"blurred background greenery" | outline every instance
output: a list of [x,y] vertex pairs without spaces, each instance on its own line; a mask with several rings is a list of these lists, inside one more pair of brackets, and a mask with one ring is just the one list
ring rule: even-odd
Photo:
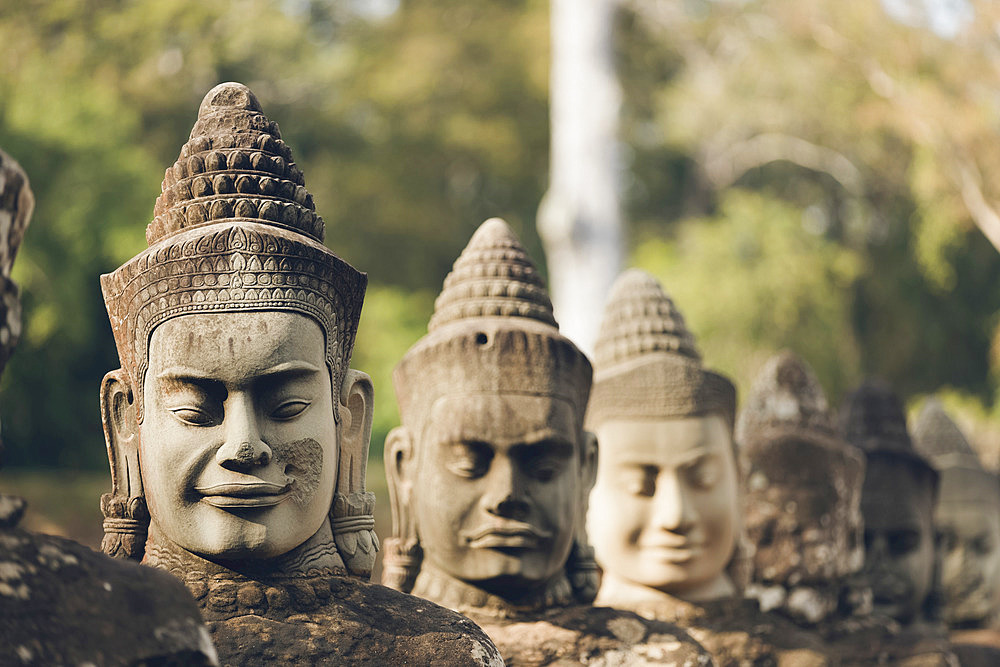
[[[15,271],[24,299],[25,335],[0,384],[5,468],[0,481],[32,499],[63,493],[59,506],[98,505],[93,490],[71,497],[76,484],[100,488],[106,463],[98,404],[100,378],[118,364],[97,278],[141,250],[164,168],[172,164],[193,123],[202,95],[220,80],[249,84],[292,148],[327,227],[327,245],[371,278],[353,365],[373,375],[376,386],[374,459],[397,419],[390,369],[424,330],[444,275],[478,224],[491,215],[505,217],[544,267],[534,216],[548,179],[548,3],[544,0],[180,0],[0,0],[0,145],[27,169],[38,202]],[[974,0],[627,0],[615,25],[618,72],[626,96],[622,132],[630,262],[656,273],[687,317],[709,364],[732,375],[743,393],[766,357],[782,347],[793,347],[815,367],[834,403],[867,373],[883,376],[914,406],[927,393],[940,392],[995,467],[1000,449],[997,390],[1000,379],[1000,260],[981,230],[1000,225],[994,202],[1000,202],[1000,8]]]

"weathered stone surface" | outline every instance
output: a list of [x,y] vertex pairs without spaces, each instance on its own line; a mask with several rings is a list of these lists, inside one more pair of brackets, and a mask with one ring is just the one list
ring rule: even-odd
[[184,582],[197,599],[224,665],[325,664],[441,664],[483,667],[503,664],[494,646],[482,631],[470,620],[431,602],[320,568],[288,577],[282,571],[247,576],[178,549],[150,543],[147,548],[147,563],[166,569]]
[[914,444],[928,458],[940,474],[940,484],[934,519],[938,536],[939,557],[942,565],[941,586],[943,597],[943,618],[949,626],[960,628],[996,628],[1000,622],[1000,480],[982,467],[977,455],[955,423],[951,420],[938,401],[931,399],[926,402],[919,414],[914,430]]
[[755,546],[752,577],[746,593],[759,601],[763,610],[776,610],[805,626],[837,625],[850,616],[870,610],[870,592],[857,576],[863,565],[862,519],[860,506],[865,460],[856,450],[837,436],[824,393],[810,368],[793,353],[785,351],[769,360],[757,377],[737,425],[736,438],[748,463],[744,499],[744,518],[749,541]]
[[528,255],[504,221],[493,218],[480,227],[446,279],[426,335],[409,350],[393,374],[403,423],[387,438],[385,458],[393,512],[393,537],[387,540],[383,582],[469,615],[486,629],[508,664],[710,664],[709,655],[679,628],[622,611],[590,607],[596,590],[596,572],[584,527],[588,496],[594,480],[596,443],[582,425],[591,383],[591,364],[573,344],[559,333],[544,285]]
[[105,551],[165,568],[182,577],[198,601],[226,664],[325,663],[396,663],[498,664],[496,649],[474,625],[454,613],[367,583],[378,546],[373,521],[374,496],[364,488],[374,399],[371,379],[349,367],[367,278],[322,245],[323,225],[276,125],[265,117],[255,96],[242,84],[226,83],[207,93],[188,143],[166,175],[147,236],[150,247],[101,280],[122,367],[106,376],[102,389],[102,409],[112,473],[112,493],[105,497]]
[[10,156],[0,150],[0,374],[4,368],[17,343],[21,330],[19,288],[10,278],[12,266],[29,222],[34,205],[34,198],[24,171]]
[[0,496],[0,665],[134,665],[217,665],[215,650],[192,597],[177,580],[163,572],[135,564],[116,561],[67,539],[27,532],[16,527],[18,515],[23,511],[24,501],[10,496]]

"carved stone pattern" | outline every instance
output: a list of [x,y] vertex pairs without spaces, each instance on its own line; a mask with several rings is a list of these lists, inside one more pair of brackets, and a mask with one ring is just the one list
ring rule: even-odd
[[626,270],[616,281],[608,299],[595,347],[594,356],[595,369],[598,374],[610,367],[625,361],[657,352],[675,353],[695,360],[700,360],[694,337],[687,328],[683,317],[656,279],[647,273],[637,269]]
[[307,245],[258,225],[233,223],[223,225],[219,231],[177,237],[177,242],[163,242],[136,257],[113,273],[102,277],[106,303],[123,365],[140,388],[148,364],[147,348],[151,331],[166,319],[193,312],[255,310],[293,310],[312,316],[321,324],[327,340],[327,359],[333,371],[334,386],[339,387],[351,355],[367,279],[323,247]]
[[527,253],[505,222],[492,218],[481,225],[457,260],[444,282],[443,290],[435,301],[435,310],[427,329],[433,331],[445,325],[463,319],[483,317],[517,317],[533,319],[558,328],[552,313],[552,305],[542,279]]

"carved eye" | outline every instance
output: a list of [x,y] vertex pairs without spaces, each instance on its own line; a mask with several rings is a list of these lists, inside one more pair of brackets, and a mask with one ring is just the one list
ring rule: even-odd
[[492,449],[484,443],[468,442],[470,443],[455,443],[451,445],[448,458],[447,468],[460,477],[475,478],[483,476],[489,469],[493,454]]
[[173,408],[171,411],[175,417],[184,423],[195,426],[207,426],[212,425],[214,420],[211,415],[204,411],[194,407],[184,406],[185,407]]
[[717,484],[721,476],[721,465],[715,457],[702,459],[695,465],[688,470],[688,478],[690,483],[697,488],[705,490],[710,489]]
[[302,400],[291,400],[280,405],[272,414],[272,418],[279,420],[289,420],[297,416],[306,410],[309,406],[310,402]]

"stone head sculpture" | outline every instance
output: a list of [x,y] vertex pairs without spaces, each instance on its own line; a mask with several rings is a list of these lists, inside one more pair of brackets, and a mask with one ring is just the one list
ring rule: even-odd
[[491,218],[478,229],[446,278],[426,335],[409,350],[393,373],[402,422],[386,440],[385,457],[393,515],[393,539],[387,540],[383,584],[453,606],[436,587],[441,580],[468,584],[463,604],[483,608],[489,594],[515,605],[570,599],[572,586],[578,598],[592,599],[596,589],[581,528],[596,463],[596,442],[582,427],[591,381],[591,364],[575,345],[559,333],[547,292],[537,270],[505,221]]
[[1000,482],[994,474],[984,469],[977,455],[959,428],[947,414],[939,401],[930,398],[920,411],[913,432],[913,439],[917,448],[939,472],[940,484],[934,519],[941,567],[942,615],[947,624],[954,627],[995,627],[1000,617]]
[[11,269],[33,211],[34,199],[25,174],[17,162],[0,150],[0,372],[1,374],[16,345],[21,331],[21,312],[18,287],[11,279]]
[[849,395],[842,409],[842,427],[845,438],[864,453],[867,461],[862,501],[865,530],[865,571],[873,592],[875,611],[905,623],[934,615],[936,579],[936,558],[934,544],[933,512],[937,493],[938,475],[926,460],[917,453],[908,434],[904,410],[898,397],[883,382],[868,380]]
[[349,368],[367,278],[323,246],[324,226],[276,124],[265,116],[254,94],[242,84],[224,83],[211,90],[202,103],[190,138],[166,173],[147,233],[149,248],[100,280],[121,363],[102,383],[101,403],[112,477],[112,492],[101,499],[106,519],[103,549],[111,555],[141,558],[148,533],[211,561],[261,563],[289,552],[332,524],[337,554],[349,573],[368,577],[376,551],[372,514],[374,497],[363,488],[374,395],[369,377]]
[[601,448],[596,485],[591,495],[587,526],[604,577],[598,601],[615,606],[643,596],[642,589],[653,589],[694,601],[733,596],[742,578],[737,573],[741,524],[738,492],[739,474],[733,439],[736,391],[730,380],[703,367],[699,352],[683,318],[656,280],[642,270],[630,269],[621,275],[611,290],[595,348],[595,376],[585,426],[597,435]]
[[863,456],[838,437],[825,395],[811,369],[796,355],[785,350],[769,360],[757,377],[739,418],[736,435],[749,467],[745,480],[744,517],[748,539],[754,549],[752,582],[747,592],[760,600],[763,609],[778,608],[800,622],[816,623],[832,616],[838,610],[847,580],[863,566],[861,500],[864,467]]

